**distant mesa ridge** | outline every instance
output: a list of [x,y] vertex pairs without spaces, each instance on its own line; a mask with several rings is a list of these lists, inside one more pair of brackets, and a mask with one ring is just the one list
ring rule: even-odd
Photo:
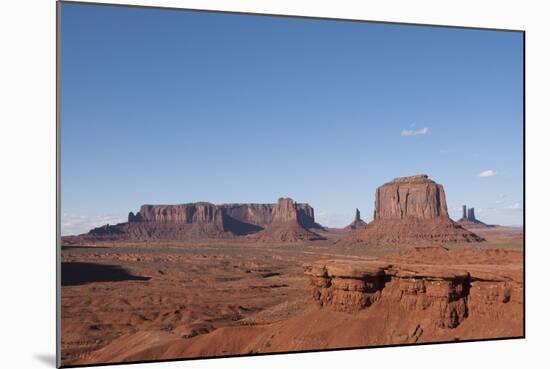
[[361,242],[377,244],[411,244],[421,242],[479,242],[485,240],[474,233],[464,228],[449,217],[444,189],[442,185],[430,179],[424,174],[405,177],[399,177],[377,188],[375,195],[375,201],[374,220],[358,231],[349,235],[350,239]]
[[270,233],[270,225],[277,225],[277,230],[290,229],[282,241],[288,240],[306,240],[321,239],[323,238],[308,229],[323,229],[320,225],[315,222],[314,209],[308,204],[295,202],[289,198],[280,198],[276,204],[225,204],[217,205],[207,202],[200,202],[172,205],[142,205],[137,213],[130,212],[127,222],[114,225],[106,225],[93,229],[89,232],[77,237],[94,240],[189,240],[227,238],[252,235],[263,231],[262,237],[278,239]]
[[[298,203],[287,197],[283,197],[273,204],[241,203],[216,205],[208,202],[201,202],[173,205],[142,205],[137,213],[130,212],[127,222],[114,225],[105,225],[78,236],[69,236],[62,238],[65,244],[89,241],[185,241],[234,238],[238,237],[263,242],[289,242],[323,240],[326,230],[315,221],[314,209],[308,203]],[[399,177],[377,188],[375,195],[375,206],[373,220],[369,223],[362,221],[359,209],[356,209],[354,221],[345,228],[348,232],[343,241],[356,243],[382,245],[392,244],[401,245],[429,242],[441,243],[458,242],[480,242],[485,240],[466,228],[487,226],[475,218],[474,209],[463,208],[463,218],[456,223],[449,217],[444,188],[424,174],[411,176]]]

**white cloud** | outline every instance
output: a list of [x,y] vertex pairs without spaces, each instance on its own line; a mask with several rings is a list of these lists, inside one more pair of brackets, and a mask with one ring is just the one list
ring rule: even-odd
[[491,177],[496,175],[497,174],[496,171],[490,169],[488,170],[483,171],[477,175],[480,177]]
[[403,129],[401,132],[401,136],[409,136],[424,135],[428,134],[429,130],[427,127],[424,127],[418,130],[407,129]]
[[115,224],[126,221],[126,218],[121,216],[103,215],[90,216],[80,215],[75,215],[63,213],[61,217],[61,235],[72,235],[85,233],[94,228],[107,224]]
[[512,210],[522,210],[522,207],[520,203],[518,202],[517,202],[513,204],[505,207],[505,209]]

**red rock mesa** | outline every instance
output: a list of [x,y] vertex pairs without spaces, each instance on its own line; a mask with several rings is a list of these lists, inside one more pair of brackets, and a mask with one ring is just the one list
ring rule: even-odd
[[417,175],[406,177],[401,177],[383,185],[376,190],[374,220],[360,230],[350,235],[351,240],[373,244],[416,244],[424,242],[475,242],[484,241],[481,237],[463,228],[458,224],[451,220],[448,214],[445,194],[443,186],[429,179],[427,175]]
[[[275,238],[281,241],[297,239],[318,239],[323,238],[307,229],[323,228],[314,220],[314,209],[308,204],[295,202],[291,199],[280,199],[277,204],[227,204],[217,205],[206,202],[202,202],[174,205],[142,205],[137,213],[130,212],[128,216],[128,222],[111,225],[106,225],[93,229],[84,235],[64,237],[64,243],[99,240],[114,241],[143,241],[150,240],[177,241],[228,238],[256,234],[272,224],[271,230],[261,233],[260,238]],[[282,236],[284,232],[295,233],[292,237]],[[280,237],[274,234],[276,229],[281,233]]]

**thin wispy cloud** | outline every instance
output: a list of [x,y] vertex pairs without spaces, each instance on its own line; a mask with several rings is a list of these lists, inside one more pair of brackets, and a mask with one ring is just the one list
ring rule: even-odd
[[485,170],[478,174],[479,177],[491,177],[496,175],[497,174],[496,171],[489,169],[490,170]]
[[104,215],[89,216],[69,214],[62,214],[61,221],[61,235],[73,235],[85,233],[94,228],[107,224],[115,224],[126,221],[126,219],[120,216]]
[[522,205],[518,202],[517,202],[513,204],[505,207],[505,209],[512,210],[522,210]]
[[425,135],[429,133],[429,129],[427,127],[423,127],[423,128],[417,130],[409,129],[403,129],[401,132],[401,136],[405,137],[410,136]]
[[477,214],[491,215],[498,214],[503,214],[503,212],[523,211],[523,206],[521,202],[515,202],[510,204],[504,204],[498,203],[498,206],[493,205],[489,205],[484,208],[480,207],[476,207],[475,210]]

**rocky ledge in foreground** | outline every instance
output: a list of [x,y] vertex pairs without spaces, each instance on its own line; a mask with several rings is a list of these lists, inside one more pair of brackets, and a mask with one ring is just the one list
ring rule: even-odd
[[429,242],[445,243],[450,242],[479,242],[485,240],[471,231],[465,229],[451,219],[448,214],[445,194],[443,186],[430,179],[425,174],[406,177],[400,177],[379,187],[376,191],[375,198],[375,208],[373,221],[369,223],[358,231],[351,234],[347,240],[377,245],[396,244],[417,244]]
[[361,261],[337,260],[325,260],[306,265],[305,272],[310,278],[313,289],[313,298],[321,307],[348,313],[357,313],[363,310],[370,310],[384,312],[384,316],[414,317],[415,321],[423,321],[424,327],[451,329],[458,327],[464,320],[472,316],[476,319],[486,316],[500,316],[505,310],[510,314],[520,315],[523,302],[521,270],[493,269],[489,266],[469,265],[465,266],[408,264],[403,260],[398,264],[383,260]]

